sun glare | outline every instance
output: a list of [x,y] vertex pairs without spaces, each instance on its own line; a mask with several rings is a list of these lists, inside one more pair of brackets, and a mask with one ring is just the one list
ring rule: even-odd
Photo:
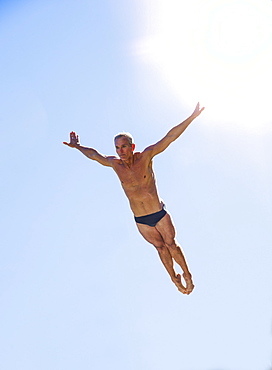
[[137,47],[137,52],[146,62],[151,63],[160,70],[164,79],[173,89],[182,101],[192,105],[199,100],[206,108],[205,114],[216,121],[235,123],[236,127],[251,130],[270,129],[272,120],[270,105],[270,93],[272,82],[272,74],[271,70],[272,60],[272,2],[267,0],[212,0],[203,2],[199,0],[186,1],[180,0],[166,0],[160,2],[160,25],[155,35],[140,41]]

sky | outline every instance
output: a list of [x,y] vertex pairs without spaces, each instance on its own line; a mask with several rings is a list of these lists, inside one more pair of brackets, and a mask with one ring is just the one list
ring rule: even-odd
[[[268,0],[194,0],[128,1],[14,0],[0,2],[0,56],[1,78],[0,88],[1,160],[1,303],[0,307],[1,333],[0,342],[1,366],[2,370],[102,370],[107,369],[134,370],[272,370],[272,251],[271,247],[272,199],[271,195],[272,123],[271,107],[272,63],[272,2]],[[107,155],[114,155],[113,136],[120,131],[132,132],[138,151],[161,139],[171,128],[189,116],[198,101],[206,109],[169,148],[154,159],[159,192],[174,220],[178,240],[184,251],[193,275],[195,289],[191,295],[185,296],[178,292],[161,264],[156,251],[138,233],[128,202],[113,170],[91,161],[75,150],[63,145],[72,130],[79,134],[82,145],[93,147]]]

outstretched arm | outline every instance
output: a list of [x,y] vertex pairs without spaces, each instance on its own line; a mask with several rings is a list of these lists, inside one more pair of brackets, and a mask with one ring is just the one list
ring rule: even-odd
[[201,112],[205,109],[204,107],[200,108],[200,106],[198,102],[194,111],[191,116],[190,116],[185,120],[176,126],[171,129],[159,142],[146,148],[145,151],[150,152],[151,158],[165,150],[168,146],[180,136],[193,120],[201,114]]
[[111,160],[116,157],[113,157],[105,156],[101,154],[96,150],[92,148],[84,147],[80,145],[79,137],[76,133],[72,131],[70,134],[70,142],[64,142],[62,143],[72,148],[75,148],[82,152],[85,156],[93,160],[95,160],[101,164],[105,166],[111,166]]

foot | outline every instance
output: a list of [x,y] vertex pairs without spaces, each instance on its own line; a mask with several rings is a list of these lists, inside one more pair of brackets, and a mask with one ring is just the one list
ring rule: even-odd
[[192,292],[194,288],[194,284],[193,283],[191,274],[187,275],[184,273],[183,272],[183,277],[185,281],[186,285],[186,293],[184,293],[189,295]]
[[187,290],[183,285],[181,279],[181,275],[179,274],[177,274],[175,278],[173,280],[174,284],[177,286],[178,290],[184,294],[188,294],[187,291]]

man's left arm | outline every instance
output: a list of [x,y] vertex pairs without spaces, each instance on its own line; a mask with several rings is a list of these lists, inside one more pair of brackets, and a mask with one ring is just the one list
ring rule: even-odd
[[158,154],[162,152],[174,141],[181,135],[193,120],[201,114],[201,112],[205,109],[204,107],[200,108],[200,106],[198,102],[194,111],[191,116],[190,116],[185,120],[176,126],[171,129],[162,139],[155,144],[148,147],[143,151],[145,152],[149,152],[151,156],[151,158]]

